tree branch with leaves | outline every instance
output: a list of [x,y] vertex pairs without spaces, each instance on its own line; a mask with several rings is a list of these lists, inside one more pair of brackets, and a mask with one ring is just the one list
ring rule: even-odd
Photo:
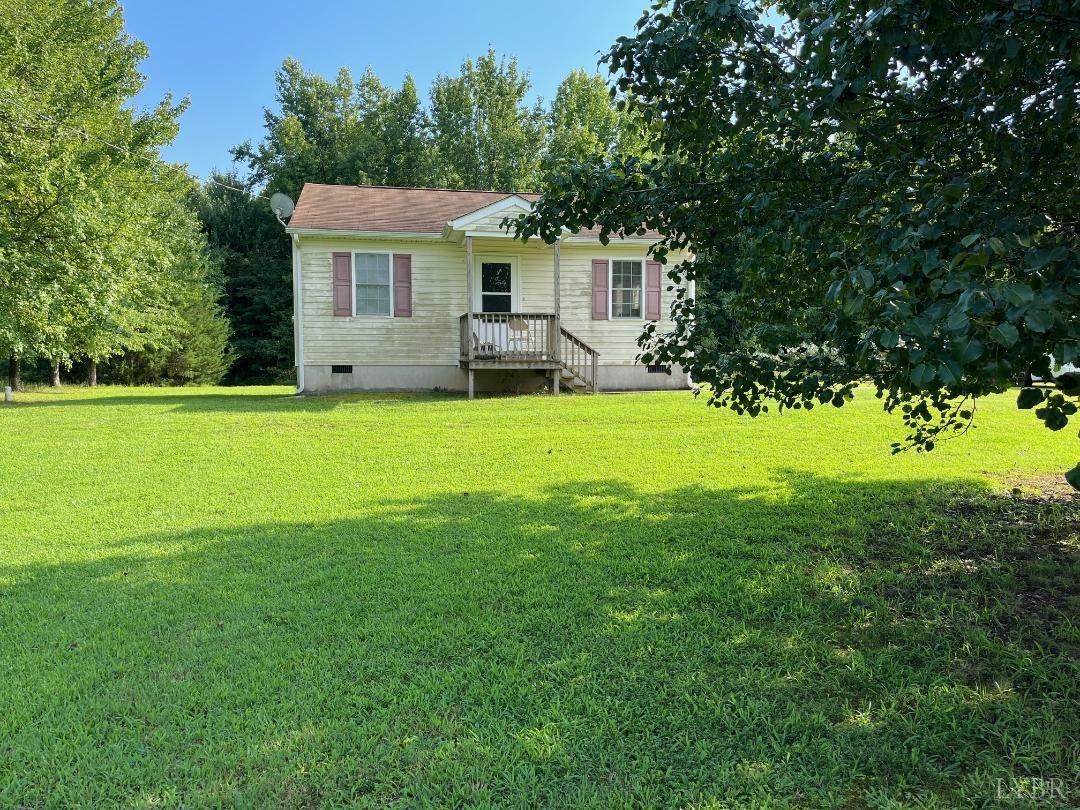
[[[1080,27],[1062,22],[1077,17],[1073,0],[950,3],[896,2],[677,0],[656,5],[604,56],[618,91],[626,95],[643,122],[653,156],[583,161],[555,179],[535,211],[515,224],[518,236],[553,240],[560,230],[601,225],[605,238],[652,227],[664,234],[654,252],[664,262],[670,249],[692,247],[694,257],[671,271],[671,279],[697,279],[700,289],[727,278],[719,304],[679,296],[673,303],[674,330],[642,335],[643,362],[679,363],[711,388],[711,403],[753,415],[768,410],[844,404],[861,381],[873,385],[887,410],[901,412],[911,432],[895,449],[931,450],[942,438],[968,430],[977,398],[1005,390],[1027,376],[1043,382],[1023,389],[1018,401],[1052,430],[1064,429],[1077,411],[1078,376],[1063,370],[1080,361],[1080,200],[1075,176],[1080,154]],[[1067,477],[1080,489],[1080,464]]]

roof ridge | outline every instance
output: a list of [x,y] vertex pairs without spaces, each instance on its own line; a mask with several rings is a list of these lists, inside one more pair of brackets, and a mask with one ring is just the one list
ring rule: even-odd
[[397,190],[431,191],[469,193],[499,194],[510,195],[540,195],[540,192],[526,191],[511,191],[495,189],[460,189],[414,186],[381,185],[375,184],[350,184],[328,183],[305,182],[304,185],[338,188],[390,189]]

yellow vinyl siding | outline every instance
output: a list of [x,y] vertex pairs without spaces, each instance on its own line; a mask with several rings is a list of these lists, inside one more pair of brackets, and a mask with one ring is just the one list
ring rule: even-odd
[[[303,236],[300,241],[305,365],[351,364],[372,365],[457,365],[459,355],[459,317],[467,311],[465,247],[449,241],[433,240],[324,238]],[[633,365],[638,351],[636,342],[645,322],[637,319],[596,321],[591,319],[592,281],[591,261],[595,258],[632,258],[645,260],[646,244],[609,244],[570,242],[561,245],[561,312],[564,326],[598,351],[603,365]],[[334,317],[332,313],[331,253],[367,250],[410,254],[412,258],[412,318],[377,316]],[[475,237],[474,252],[514,256],[518,266],[518,308],[524,312],[554,312],[553,249],[534,240],[526,244],[505,239]],[[670,301],[666,276],[663,280],[662,330],[671,327],[666,315]]]

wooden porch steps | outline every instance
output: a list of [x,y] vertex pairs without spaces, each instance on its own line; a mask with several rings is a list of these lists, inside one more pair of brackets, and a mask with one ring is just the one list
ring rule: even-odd
[[562,387],[565,390],[577,393],[589,392],[591,390],[589,384],[574,373],[564,367],[561,371],[559,377],[559,383]]

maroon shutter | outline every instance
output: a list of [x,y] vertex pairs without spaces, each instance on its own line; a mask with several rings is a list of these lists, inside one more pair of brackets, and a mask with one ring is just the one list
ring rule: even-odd
[[608,270],[608,261],[603,259],[593,259],[592,264],[592,293],[593,297],[592,310],[592,319],[608,320],[609,303]]
[[646,320],[658,321],[661,317],[661,264],[657,262],[646,262],[646,289],[645,293],[646,311]]
[[411,286],[411,254],[394,254],[393,261],[394,307],[394,317],[412,317]]
[[336,252],[332,254],[333,306],[333,315],[339,317],[352,315],[352,289],[351,254],[347,252]]

